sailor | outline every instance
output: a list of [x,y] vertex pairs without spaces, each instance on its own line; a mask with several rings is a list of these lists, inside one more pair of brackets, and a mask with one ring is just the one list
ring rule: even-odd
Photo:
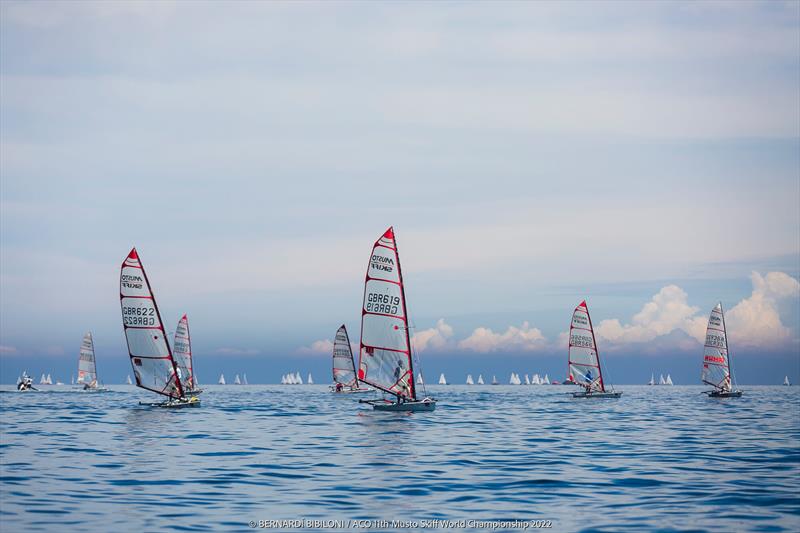
[[336,392],[342,392],[343,388],[343,384],[341,383],[337,383],[335,388],[336,390]]

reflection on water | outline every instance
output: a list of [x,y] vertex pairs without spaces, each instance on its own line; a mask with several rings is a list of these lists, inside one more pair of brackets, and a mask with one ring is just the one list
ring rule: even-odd
[[321,386],[211,386],[203,396],[201,409],[168,410],[138,406],[139,400],[152,400],[153,396],[123,385],[106,394],[64,392],[0,394],[3,417],[1,446],[0,525],[17,524],[28,530],[51,530],[54,523],[93,531],[175,529],[181,530],[244,529],[249,520],[290,518],[395,519],[552,519],[555,530],[689,528],[712,530],[799,530],[800,522],[800,387],[750,387],[742,399],[712,400],[700,394],[700,387],[625,387],[621,400],[572,400],[562,386],[431,387],[439,402],[435,413],[376,413],[353,397],[333,395]]

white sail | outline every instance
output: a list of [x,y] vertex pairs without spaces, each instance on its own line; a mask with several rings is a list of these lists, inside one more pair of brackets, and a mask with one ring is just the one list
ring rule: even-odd
[[493,375],[492,381],[492,385],[497,385],[498,383],[496,376],[497,375]]
[[333,347],[333,357],[332,368],[334,384],[340,384],[344,387],[357,388],[355,364],[348,333],[344,324],[336,331]]
[[666,380],[665,384],[668,385],[673,385],[673,382],[671,378],[670,374],[668,374]]
[[281,380],[281,384],[287,384],[287,379],[286,375],[282,375]]
[[87,332],[83,338],[79,352],[78,371],[78,383],[93,387],[97,387],[97,380],[95,355],[92,336],[91,332]]
[[237,373],[235,376],[234,384],[237,385],[241,385],[241,381],[239,376]]
[[651,373],[651,377],[649,383],[648,381],[648,385],[655,385],[654,374]]
[[314,383],[313,380],[312,374],[310,373],[309,373],[307,378],[306,383],[310,385]]
[[732,388],[726,330],[721,302],[711,311],[707,327],[704,351],[703,366],[701,376],[702,382],[712,386],[721,391],[730,392]]
[[132,385],[133,383],[131,379],[130,375],[127,375],[126,383],[129,385]]
[[298,384],[303,384],[303,381],[300,375],[299,371],[297,371],[295,375],[295,383]]
[[661,385],[665,385],[666,383],[665,378],[664,380],[663,374],[660,374],[659,383],[657,384]]
[[47,379],[44,373],[43,375],[42,373],[39,384],[43,384],[41,385],[47,384]]
[[193,364],[189,327],[187,315],[185,313],[179,321],[175,331],[173,347],[173,356],[180,373],[183,386],[187,391],[191,391],[197,388],[197,383],[195,382]]
[[545,374],[544,378],[542,382],[542,384],[550,385],[551,383],[548,374]]
[[483,379],[482,374],[480,374],[478,379],[477,384],[481,385],[485,384]]
[[180,398],[184,396],[180,375],[172,354],[154,296],[146,274],[134,247],[122,264],[120,276],[120,296],[123,324],[136,384],[142,388],[174,398]]
[[445,375],[442,373],[441,372],[438,382],[439,385],[447,385],[447,381]]
[[244,385],[248,385],[248,383],[246,373],[244,373],[243,376],[243,383]]
[[52,382],[52,378],[50,374],[48,372],[46,380],[46,384],[50,385],[54,384]]
[[403,281],[397,245],[393,228],[389,227],[373,246],[367,269],[362,307],[362,320],[358,372],[358,379],[382,391],[413,401],[417,400],[413,372],[413,364]]
[[586,386],[588,390],[604,392],[605,390],[593,329],[586,302],[582,301],[574,310],[570,326],[569,347],[569,379],[580,385]]
[[787,374],[784,379],[783,384],[785,386],[789,386],[791,385]]
[[221,374],[219,380],[218,379],[218,384],[222,385],[226,385],[226,381],[224,375],[225,374]]
[[474,385],[474,383],[473,378],[471,374],[468,374],[466,381],[466,384],[469,385]]
[[423,378],[421,373],[418,373],[417,384],[422,385],[424,384]]
[[532,384],[535,385],[540,385],[541,383],[540,377],[538,373],[535,373],[532,379]]

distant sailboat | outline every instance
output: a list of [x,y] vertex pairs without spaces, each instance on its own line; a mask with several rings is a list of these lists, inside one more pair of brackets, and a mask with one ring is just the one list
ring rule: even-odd
[[498,385],[499,383],[496,377],[496,375],[493,375],[492,381],[491,384],[494,385]]
[[606,398],[619,398],[623,393],[607,390],[603,379],[601,366],[597,350],[593,328],[587,305],[584,299],[574,310],[570,327],[568,365],[570,379],[585,387],[585,391],[572,393],[574,398],[589,398],[593,397]]
[[39,384],[42,385],[46,385],[47,383],[47,379],[45,374],[42,374],[40,380]]
[[333,346],[332,372],[334,384],[330,387],[331,391],[338,393],[361,393],[370,392],[370,388],[360,388],[356,376],[355,364],[348,332],[344,324],[338,328],[335,336]]
[[187,397],[180,379],[177,365],[169,345],[157,305],[148,279],[135,247],[130,252],[121,266],[120,277],[120,297],[123,325],[135,380],[137,386],[168,397],[167,402],[151,405],[163,407],[171,407],[200,406],[200,401],[196,396]]
[[480,374],[478,379],[477,384],[482,385],[484,385],[485,384],[483,379],[482,374]]
[[469,385],[474,385],[474,383],[473,378],[471,374],[468,374],[466,381],[466,384]]
[[707,393],[711,397],[741,397],[742,391],[734,389],[733,376],[730,364],[730,356],[728,347],[726,327],[721,302],[711,312],[708,323],[704,348],[703,366],[701,376],[702,382],[715,388]]
[[48,385],[52,385],[53,383],[52,379],[51,374],[48,373],[47,376],[47,383]]
[[660,374],[659,383],[657,384],[662,385],[666,385],[666,382],[663,376],[663,374]]
[[651,378],[649,382],[648,381],[648,385],[655,385],[654,374],[651,373]]
[[421,373],[418,373],[417,384],[420,385],[424,385],[424,381]]
[[533,385],[540,385],[541,383],[540,377],[538,373],[536,373],[535,375],[534,373],[531,383]]
[[202,392],[197,383],[194,372],[193,359],[188,319],[187,314],[184,314],[178,323],[175,332],[173,346],[173,353],[181,380],[186,394],[198,394]]
[[74,375],[72,375],[71,380],[71,384],[74,385],[75,383],[75,379]]
[[542,384],[550,385],[551,383],[548,374],[545,374],[545,375],[541,383]]
[[309,373],[307,378],[306,383],[309,385],[314,384],[313,378],[311,373]]
[[440,385],[446,385],[448,384],[446,380],[445,376],[442,372],[440,375],[440,377],[438,383]]
[[673,385],[673,380],[672,382],[671,376],[672,375],[668,374],[666,379],[665,384],[670,386]]
[[246,373],[244,373],[243,376],[243,385],[248,385],[249,383],[248,384]]
[[126,384],[131,385],[133,384],[131,379],[130,375],[127,375]]
[[218,382],[219,385],[226,385],[226,381],[224,375],[225,374],[221,374],[219,379]]
[[239,374],[236,374],[235,377],[234,384],[237,385],[241,385],[241,382]]
[[98,383],[95,354],[93,342],[93,338],[91,332],[87,332],[83,338],[79,352],[78,371],[78,375],[77,384],[83,384],[83,390],[99,392],[107,391],[108,389],[101,387]]
[[783,384],[785,386],[789,386],[791,385],[787,374],[784,379]]
[[371,405],[377,410],[402,411],[433,411],[437,403],[431,398],[418,399],[414,381],[412,349],[409,333],[408,311],[397,243],[394,231],[390,226],[373,245],[366,273],[361,315],[362,319],[358,372],[358,380],[395,397],[395,402],[386,399],[360,400]]
[[528,374],[525,374],[524,379],[526,385],[530,385],[531,384],[531,380]]
[[299,384],[302,385],[303,383],[303,381],[300,375],[299,371],[297,371],[294,378],[295,378],[294,380],[295,384]]

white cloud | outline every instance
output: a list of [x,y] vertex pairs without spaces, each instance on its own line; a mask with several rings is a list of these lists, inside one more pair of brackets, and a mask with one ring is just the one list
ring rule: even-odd
[[444,348],[450,345],[454,332],[452,327],[445,323],[445,319],[439,319],[435,327],[420,331],[414,334],[412,339],[412,343],[415,349],[419,351],[423,351],[427,349],[431,349],[435,350]]
[[737,345],[748,346],[770,346],[783,344],[791,339],[792,332],[782,323],[778,308],[778,302],[788,298],[797,298],[800,294],[800,282],[783,272],[771,272],[763,276],[756,272],[752,272],[751,277],[753,289],[751,296],[741,301],[726,313],[726,323],[731,341]]
[[300,347],[296,352],[300,354],[313,355],[331,355],[333,350],[333,342],[327,339],[314,341],[310,346]]
[[495,333],[491,329],[482,327],[476,328],[469,337],[459,342],[458,346],[463,349],[484,353],[502,350],[515,351],[533,351],[547,347],[547,340],[538,328],[531,328],[527,321],[519,328],[511,326],[503,333]]
[[222,355],[256,355],[260,352],[258,350],[250,348],[242,349],[243,348],[226,347],[216,349],[215,353]]
[[595,329],[596,336],[605,340],[615,343],[646,342],[661,336],[666,335],[677,329],[682,330],[699,341],[704,338],[705,330],[705,320],[697,314],[701,308],[688,305],[688,294],[676,285],[669,285],[662,288],[633,318],[631,324],[622,325],[618,319],[609,319],[601,321]]

